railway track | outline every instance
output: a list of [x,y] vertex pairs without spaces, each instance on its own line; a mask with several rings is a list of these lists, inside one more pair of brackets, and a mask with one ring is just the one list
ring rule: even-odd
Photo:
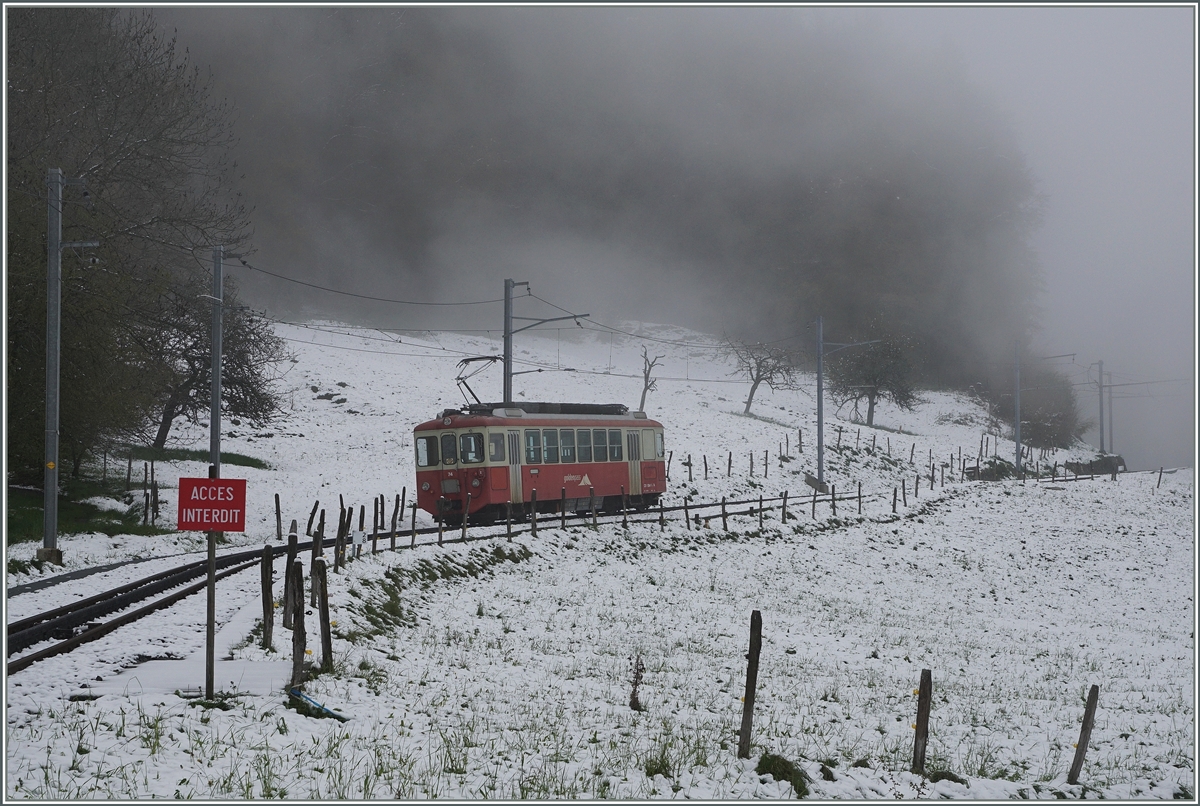
[[[24,670],[38,661],[73,650],[205,589],[207,582],[208,559],[200,559],[117,587],[90,597],[7,624],[8,656],[7,670],[9,674]],[[764,512],[777,509],[778,496],[765,498],[704,503],[692,502],[685,506],[649,508],[634,512],[605,514],[596,518],[597,523],[650,523],[663,522],[667,513],[689,512],[695,514],[707,509],[723,509],[729,517],[755,515],[759,505]],[[465,530],[460,526],[428,527],[397,532],[395,537],[411,536],[405,548],[429,544],[416,542],[416,537],[438,535],[440,543],[455,543],[530,533],[531,527],[525,514],[521,527],[514,529],[512,523],[468,524]],[[262,549],[250,549],[217,557],[218,580],[245,570],[261,562]],[[542,529],[552,529],[563,520],[562,513],[547,513],[537,516]],[[565,520],[572,523],[591,523],[592,513],[567,513]],[[47,641],[55,642],[27,655],[13,656]],[[273,558],[287,553],[287,545],[272,546]],[[297,556],[313,550],[310,541],[297,546]],[[336,546],[337,537],[325,537],[322,547]],[[380,540],[394,540],[391,531],[373,535]],[[855,495],[837,496],[838,500],[851,500]],[[105,622],[97,620],[118,614]],[[792,499],[799,506],[798,496]]]

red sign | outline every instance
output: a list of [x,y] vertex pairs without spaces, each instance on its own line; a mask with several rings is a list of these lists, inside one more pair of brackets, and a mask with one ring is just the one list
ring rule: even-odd
[[246,479],[179,478],[178,529],[182,531],[245,531],[246,509]]

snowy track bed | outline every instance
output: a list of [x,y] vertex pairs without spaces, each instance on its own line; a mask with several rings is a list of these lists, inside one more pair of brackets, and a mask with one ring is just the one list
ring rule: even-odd
[[[899,518],[823,529],[808,523],[749,535],[757,520],[735,518],[737,535],[652,526],[544,528],[538,538],[401,552],[357,561],[332,581],[338,670],[309,684],[311,696],[354,717],[348,724],[300,717],[276,696],[244,696],[228,711],[204,711],[168,694],[41,704],[60,711],[54,720],[18,715],[33,703],[11,688],[8,793],[67,796],[76,791],[121,797],[278,795],[293,797],[785,796],[789,785],[762,779],[735,756],[749,612],[763,611],[764,633],[752,756],[770,751],[800,762],[814,776],[813,794],[836,797],[946,796],[983,798],[1083,793],[1064,783],[1088,685],[1101,685],[1100,708],[1081,782],[1109,797],[1169,796],[1193,778],[1191,479],[1154,491],[1153,476],[1046,487],[1000,482],[960,487]],[[929,768],[951,770],[969,782],[928,784],[908,773],[919,669],[934,670]],[[402,625],[373,637],[362,608],[383,606],[388,579],[397,587]],[[645,663],[641,713],[629,709],[631,656]],[[198,631],[181,608],[152,633]],[[485,562],[493,548],[511,552],[523,544],[534,552],[528,559]],[[61,681],[84,671],[73,657],[47,675]],[[238,656],[267,657],[248,646]]]

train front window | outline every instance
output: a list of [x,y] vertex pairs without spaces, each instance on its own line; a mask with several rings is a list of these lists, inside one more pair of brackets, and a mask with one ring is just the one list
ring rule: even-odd
[[656,458],[660,459],[665,456],[664,437],[663,433],[659,432],[655,432],[655,450]]
[[594,451],[594,461],[599,462],[607,461],[607,431],[603,429],[594,429],[592,433],[592,444]]
[[443,464],[450,465],[455,464],[457,455],[456,446],[456,439],[454,434],[443,434],[441,437],[441,451],[443,459]]
[[505,437],[504,433],[489,433],[489,460],[490,462],[505,463]]
[[593,461],[591,438],[591,431],[588,429],[579,429],[577,436],[577,445],[578,461],[582,463]]
[[558,429],[547,429],[543,431],[544,461],[547,463],[559,463],[558,433]]
[[525,430],[525,464],[540,464],[542,460],[541,432],[535,429]]
[[434,436],[428,437],[419,437],[416,441],[417,467],[430,467],[439,465],[438,437]]
[[609,461],[623,461],[622,453],[621,430],[608,430]]
[[484,458],[483,450],[484,446],[483,434],[479,433],[467,433],[460,436],[460,461],[463,463],[478,463],[483,462]]
[[575,452],[575,431],[572,429],[562,429],[560,435],[560,440],[561,458],[563,463],[573,463],[576,461]]

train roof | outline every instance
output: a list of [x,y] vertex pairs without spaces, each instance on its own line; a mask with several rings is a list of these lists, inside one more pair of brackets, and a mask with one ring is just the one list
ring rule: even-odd
[[[442,427],[460,427],[467,425],[496,423],[507,420],[525,418],[531,421],[573,421],[622,422],[637,421],[643,425],[661,427],[661,423],[649,419],[644,412],[630,412],[626,405],[613,403],[607,404],[537,402],[522,402],[506,406],[502,403],[471,404],[463,409],[445,409],[435,419],[416,426],[417,431]],[[465,419],[468,423],[453,422],[460,418]]]

